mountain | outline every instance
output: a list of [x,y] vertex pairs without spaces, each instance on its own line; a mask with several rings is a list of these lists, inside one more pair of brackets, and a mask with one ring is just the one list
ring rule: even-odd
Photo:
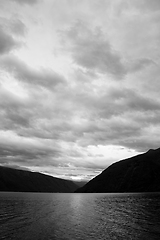
[[0,166],[0,191],[22,192],[63,192],[67,193],[74,192],[78,187],[76,184],[71,181],[58,178],[46,175],[41,173],[35,172],[26,171],[22,170],[9,168]]
[[121,193],[122,192],[156,192],[160,191],[160,148],[152,151],[152,149],[147,152],[115,163],[111,165],[106,169],[102,173],[91,180],[85,185],[74,192],[88,193],[109,192]]
[[77,186],[79,188],[84,186],[88,181],[73,181]]

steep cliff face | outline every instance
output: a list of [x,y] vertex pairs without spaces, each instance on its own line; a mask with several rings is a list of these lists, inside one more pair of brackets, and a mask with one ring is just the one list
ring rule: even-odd
[[24,192],[65,192],[65,193],[69,192],[73,192],[79,187],[71,181],[66,180],[57,178],[43,174],[35,172],[31,172],[22,170],[8,168],[4,167],[0,167],[0,191]]
[[82,192],[86,193],[97,192],[153,192],[160,191],[160,149],[155,150],[150,150],[143,154],[138,155],[128,159],[122,160],[113,164],[106,169],[99,175],[97,176],[81,188],[80,188],[75,192]]

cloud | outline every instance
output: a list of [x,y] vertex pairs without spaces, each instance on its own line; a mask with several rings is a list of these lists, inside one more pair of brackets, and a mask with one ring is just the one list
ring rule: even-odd
[[[132,148],[142,152],[144,145],[137,143],[146,136],[145,128],[154,124],[158,124],[160,112],[160,103],[158,99],[155,99],[153,95],[148,96],[147,92],[138,91],[132,88],[127,87],[119,81],[109,85],[106,82],[105,78],[100,79],[100,82],[95,78],[91,80],[91,76],[85,76],[85,81],[79,81],[75,78],[82,75],[74,75],[67,81],[54,84],[52,89],[50,83],[44,85],[41,81],[43,80],[38,69],[38,75],[41,79],[37,78],[37,70],[29,67],[13,58],[3,57],[1,59],[3,71],[7,71],[14,75],[14,81],[21,87],[25,86],[25,92],[20,96],[15,86],[15,92],[8,89],[1,86],[1,118],[1,128],[6,130],[14,132],[15,143],[21,147],[22,151],[18,149],[14,152],[12,145],[10,152],[2,157],[9,163],[12,158],[7,156],[13,156],[16,164],[22,164],[21,159],[25,159],[23,166],[29,166],[42,168],[43,165],[57,166],[62,163],[71,164],[69,169],[77,167],[78,168],[83,166],[87,169],[96,168],[104,168],[111,160],[107,156],[93,155],[86,149],[90,145],[95,146],[99,144],[106,146],[110,144]],[[36,139],[38,146],[43,146],[43,151],[38,147],[32,146],[36,149],[31,151],[32,147],[27,145],[27,139]],[[149,147],[149,141],[152,145],[157,140],[151,134],[147,133],[150,139],[147,144]],[[19,135],[19,142],[24,142],[24,148],[16,142]],[[33,76],[34,83],[30,83],[29,76]],[[55,151],[50,149],[56,145]],[[4,150],[9,150],[3,145]],[[7,135],[8,140],[12,138]],[[56,148],[59,152],[56,154]]]
[[23,21],[18,18],[14,16],[14,17],[9,18],[1,17],[0,18],[1,27],[3,30],[4,31],[10,34],[11,35],[15,34],[14,35],[14,37],[15,37],[19,36],[17,37],[23,36],[24,38],[26,31],[27,33],[27,28]]
[[[0,162],[9,166],[20,166],[54,175],[73,178],[77,175],[82,179],[82,175],[89,179],[111,163],[115,161],[158,146],[159,140],[160,117],[159,84],[159,10],[157,1],[138,1],[130,2],[126,0],[110,1],[71,1],[70,5],[67,1],[40,1],[38,6],[32,4],[39,1],[6,0],[1,2],[0,57]],[[23,40],[26,47],[19,49]],[[122,147],[124,152],[120,154]]]
[[109,42],[105,37],[102,32],[100,28],[97,27],[96,29],[92,30],[88,28],[85,24],[81,22],[77,22],[77,23],[73,25],[70,29],[63,32],[62,34],[64,42],[65,43],[67,38],[69,43],[67,47],[71,53],[72,56],[75,63],[85,68],[102,73],[108,73],[113,75],[117,78],[121,78],[126,74],[126,70],[124,66],[123,65],[121,57],[112,47]]
[[[55,163],[57,166],[56,159],[57,157],[61,156],[60,146],[56,145],[55,143],[53,148],[52,143],[52,141],[48,140],[40,140],[42,139],[21,136],[12,131],[6,131],[2,130],[4,131],[0,131],[0,163],[14,163],[19,164],[17,163],[22,163],[22,165],[29,165],[27,166],[34,165],[44,165],[51,162],[53,166]],[[46,159],[45,163],[44,159]]]
[[157,11],[160,11],[160,4],[159,0],[144,0],[140,1],[136,0],[135,3],[135,5],[143,11],[155,11],[153,12]]
[[[138,92],[136,92],[132,89],[119,88],[119,85],[115,88],[110,88],[103,96],[103,92],[99,95],[84,95],[78,100],[79,96],[77,94],[77,98],[74,99],[74,103],[81,99],[81,103],[84,108],[84,112],[88,113],[76,121],[71,120],[70,125],[71,123],[70,129],[72,129],[73,135],[79,144],[83,146],[102,144],[103,145],[113,144],[122,146],[131,147],[139,151],[143,151],[144,146],[143,144],[143,148],[136,143],[134,147],[134,141],[142,138],[144,133],[143,129],[147,127],[156,125],[157,128],[159,125],[158,121],[160,113],[160,104],[159,100],[154,98],[154,96],[150,97],[145,94]],[[154,141],[157,146],[157,138],[150,133],[149,141],[152,145]],[[128,144],[132,139],[134,139],[132,145]]]
[[88,27],[84,22],[77,21],[72,27],[64,31],[60,31],[62,40],[62,42],[67,50],[73,59],[74,63],[81,67],[93,72],[103,74],[110,74],[116,79],[124,79],[126,75],[135,72],[139,71],[148,66],[154,63],[151,59],[145,58],[141,58],[132,60],[125,58],[115,49],[114,49],[109,40],[110,39],[106,37],[107,35],[103,33],[102,28],[98,27],[93,29]]
[[138,59],[134,60],[134,62],[131,61],[128,65],[127,67],[127,71],[130,73],[139,71],[145,68],[150,66],[151,65],[155,64],[155,62],[153,60],[145,58],[140,58],[142,59]]
[[[125,59],[130,61],[134,60],[136,61],[139,59],[149,59],[154,61],[158,58],[157,54],[159,51],[159,27],[158,29],[160,19],[159,16],[159,1],[152,1],[154,2],[150,1],[134,1],[134,3],[127,1],[118,1],[118,7],[115,3],[114,8],[113,21],[110,21],[109,27],[112,29],[109,34],[109,38],[114,47],[119,50]],[[155,8],[156,12],[152,10]],[[157,8],[155,7],[157,4]]]
[[40,0],[9,0],[7,1],[14,2],[19,4],[23,4],[21,5],[26,4],[31,5],[35,4]]
[[8,53],[13,50],[18,48],[20,46],[20,42],[16,41],[12,36],[5,32],[1,26],[0,27],[0,54],[4,54]]
[[19,59],[13,56],[7,56],[0,59],[1,66],[5,71],[9,71],[14,77],[20,81],[33,85],[37,85],[42,86],[48,88],[54,87],[59,84],[65,84],[65,80],[64,77],[61,76],[50,69],[42,68],[38,70],[27,65],[26,63]]
[[[136,92],[135,90],[131,89],[124,88],[122,89],[113,89],[115,88],[111,89],[109,93],[110,99],[116,99],[117,101],[117,105],[120,106],[121,104],[122,109],[133,112],[134,110],[143,112],[153,110],[160,110],[160,102],[159,100],[154,98],[154,97],[147,96],[145,93],[138,91]],[[114,104],[115,106],[115,103]]]
[[26,32],[27,29],[24,23],[19,19],[13,19],[10,21],[10,25],[9,23],[11,31],[17,36],[17,35],[20,36],[24,36]]

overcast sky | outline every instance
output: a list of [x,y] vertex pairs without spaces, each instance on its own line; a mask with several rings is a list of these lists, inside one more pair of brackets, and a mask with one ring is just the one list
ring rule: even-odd
[[151,148],[160,148],[160,20],[160,0],[41,0],[0,0],[0,165],[38,171],[62,178],[84,180],[90,179],[114,162],[146,151]]

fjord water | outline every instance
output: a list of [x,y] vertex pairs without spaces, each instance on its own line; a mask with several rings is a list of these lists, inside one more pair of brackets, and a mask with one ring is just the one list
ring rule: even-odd
[[121,239],[133,239],[131,240],[144,239],[160,239],[160,194],[156,193],[140,194],[83,194],[75,193],[71,194],[55,193],[0,193],[0,239],[14,240],[49,240],[53,239],[57,240],[62,239],[76,240],[77,239],[82,240]]

